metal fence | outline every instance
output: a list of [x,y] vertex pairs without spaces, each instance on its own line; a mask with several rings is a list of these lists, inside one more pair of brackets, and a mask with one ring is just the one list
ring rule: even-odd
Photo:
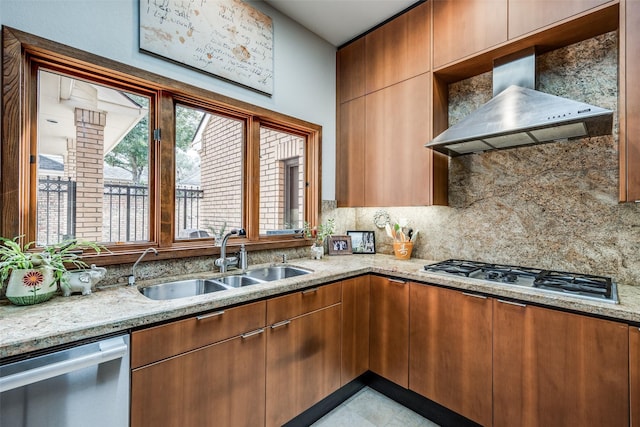
[[149,194],[147,185],[123,184],[104,184],[102,242],[121,242],[144,241],[149,240]]
[[[104,188],[102,220],[102,242],[120,242],[147,241],[149,237],[149,191],[146,185],[105,183]],[[70,179],[46,177],[39,179],[38,210],[38,244],[45,245],[57,243],[68,238],[76,237],[76,183]],[[198,228],[200,219],[200,209],[204,191],[196,187],[177,187],[176,192],[176,228]]]
[[196,187],[178,187],[176,190],[176,228],[185,230],[188,229],[200,229],[200,212],[201,202],[204,196],[204,191]]
[[75,228],[76,196],[76,182],[64,178],[47,176],[39,179],[38,188],[37,217],[37,241],[39,245],[47,245],[59,242],[68,238],[75,236],[76,232]]

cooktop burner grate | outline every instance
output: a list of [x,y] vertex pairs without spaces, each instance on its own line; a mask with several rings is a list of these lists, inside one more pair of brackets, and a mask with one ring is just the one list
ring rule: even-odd
[[430,272],[461,276],[488,281],[532,287],[547,291],[558,292],[585,298],[617,303],[617,289],[611,278],[607,277],[557,271],[552,271],[535,268],[453,259],[425,266],[425,271]]

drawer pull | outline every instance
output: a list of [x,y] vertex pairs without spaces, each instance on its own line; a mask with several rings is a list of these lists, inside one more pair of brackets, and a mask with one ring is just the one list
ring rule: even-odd
[[389,282],[401,285],[405,285],[406,283],[407,282],[402,280],[389,278],[388,279]]
[[288,325],[290,322],[291,324],[291,320],[285,320],[271,325],[271,329],[276,329],[280,327]]
[[204,320],[209,318],[216,317],[220,316],[224,314],[224,310],[220,310],[222,311],[219,311],[203,315],[197,316],[196,319],[199,320]]
[[462,292],[463,295],[471,297],[481,299],[485,299],[486,301],[487,297],[486,296],[472,293],[464,292]]
[[246,339],[263,333],[264,332],[264,328],[263,328],[243,334],[241,336],[242,339]]
[[516,306],[519,307],[527,307],[527,305],[525,304],[508,301],[499,299],[496,300],[500,303]]
[[302,294],[305,295],[313,293],[316,293],[318,290],[318,288],[316,287],[312,288],[310,288],[302,291]]

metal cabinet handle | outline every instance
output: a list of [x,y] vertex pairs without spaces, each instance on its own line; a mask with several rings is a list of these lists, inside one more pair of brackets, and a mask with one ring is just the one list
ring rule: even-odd
[[242,339],[246,339],[263,333],[264,332],[264,328],[260,328],[260,329],[242,334],[241,337]]
[[314,293],[318,291],[318,288],[316,287],[312,288],[310,288],[302,291],[303,296],[304,295]]
[[219,311],[203,315],[200,315],[195,318],[198,320],[204,320],[209,318],[216,317],[223,315],[225,311],[224,310],[220,310],[222,311]]
[[388,279],[389,282],[401,285],[405,285],[406,283],[407,282],[402,280],[389,278]]
[[526,304],[518,303],[515,302],[498,299],[496,300],[500,303],[516,306],[519,307],[527,307],[527,305]]
[[291,320],[286,320],[279,322],[272,325],[271,324],[271,329],[275,329],[280,327],[288,325],[290,322],[291,324]]
[[482,295],[478,294],[470,293],[466,292],[462,292],[463,295],[475,298],[482,299],[487,299],[487,296]]

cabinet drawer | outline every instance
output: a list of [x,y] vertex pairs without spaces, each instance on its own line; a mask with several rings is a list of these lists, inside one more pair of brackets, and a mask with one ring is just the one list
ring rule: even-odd
[[223,309],[191,318],[134,332],[132,334],[131,367],[135,368],[235,336],[260,328],[265,326],[265,317],[266,305],[264,301],[227,309]]
[[289,295],[274,298],[267,301],[267,324],[269,325],[320,309],[324,307],[338,303],[341,299],[341,283],[335,283],[335,284],[306,289]]

